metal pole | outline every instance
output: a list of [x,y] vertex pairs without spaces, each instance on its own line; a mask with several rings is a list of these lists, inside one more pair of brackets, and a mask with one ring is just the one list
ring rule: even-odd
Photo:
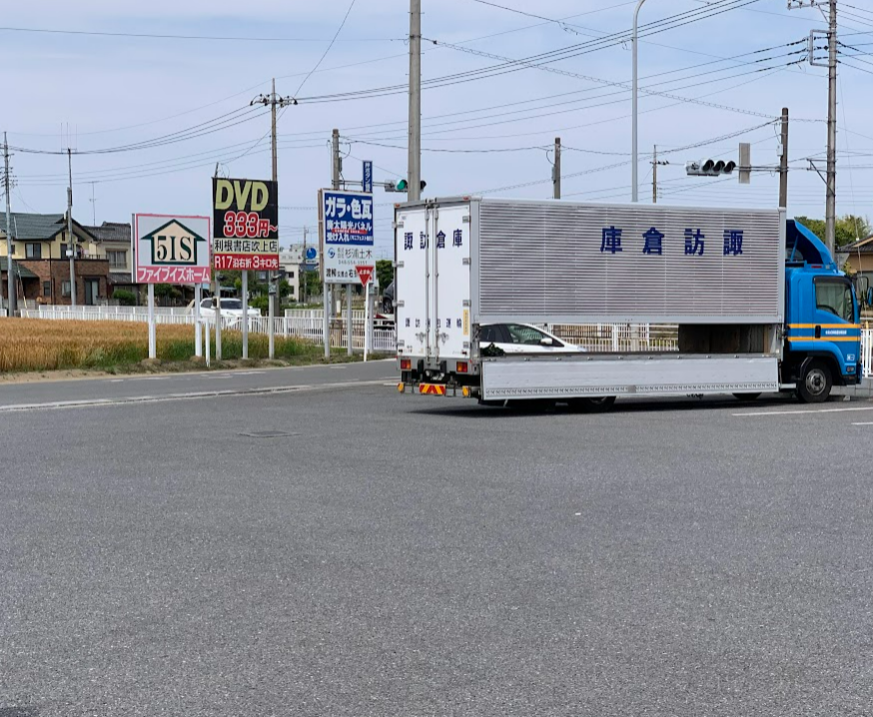
[[209,368],[211,364],[211,356],[210,335],[209,324],[208,320],[203,322],[203,328],[205,336],[205,363],[207,368]]
[[323,297],[323,331],[324,353],[325,359],[330,359],[330,303],[329,292],[327,283],[322,283]]
[[148,316],[149,356],[150,359],[156,359],[156,338],[155,315],[155,297],[154,284],[148,283]]
[[783,108],[781,122],[781,144],[780,173],[779,208],[787,209],[788,189],[788,173],[789,169],[788,162],[789,112],[788,108]]
[[371,282],[367,282],[364,287],[365,291],[365,324],[364,347],[364,352],[363,361],[366,363],[368,359],[368,354],[370,343],[372,329],[371,324],[372,316],[370,290]]
[[837,130],[837,0],[830,0],[829,29],[829,81],[827,169],[826,224],[826,243],[832,257],[835,256],[836,192],[836,152]]
[[632,52],[633,73],[632,88],[632,202],[638,202],[638,14],[645,0],[639,0],[634,12],[633,23]]
[[[215,332],[216,348],[215,355],[216,361],[222,361],[222,334],[221,295],[220,282],[217,269],[215,267],[213,258],[212,274],[213,286],[214,318],[215,316]],[[214,176],[218,178],[219,163],[216,163]]]
[[657,145],[654,145],[653,154],[653,204],[657,204],[657,170],[658,166],[657,149]]
[[68,148],[68,160],[69,174],[67,223],[68,235],[69,269],[70,267],[71,301],[71,305],[74,309],[77,305],[77,294],[74,258],[75,260],[75,240],[73,232],[72,207],[73,196],[72,187],[71,150],[72,149]]
[[248,348],[248,325],[249,321],[248,310],[248,272],[243,270],[242,276],[242,359],[247,360],[249,355]]
[[346,330],[347,346],[347,355],[352,357],[353,351],[353,323],[352,300],[352,284],[346,284],[347,322]]
[[5,175],[4,179],[6,199],[6,227],[7,249],[7,317],[14,317],[16,309],[16,290],[14,277],[13,258],[12,224],[11,213],[11,182],[9,162],[8,142],[4,131],[4,153]]
[[[268,332],[269,342],[268,355],[270,359],[275,359],[275,332],[274,321],[277,295],[273,293],[276,274],[271,269],[268,273]],[[272,154],[272,179],[274,183],[278,182],[277,136],[277,118],[276,114],[277,100],[276,94],[275,79],[272,79],[271,110]]]
[[306,304],[307,278],[307,245],[308,231],[306,225],[303,228],[303,261],[300,267],[298,267],[298,290],[296,299],[300,302],[302,296],[302,303]]
[[197,283],[195,286],[194,305],[195,327],[195,357],[203,357],[202,343],[200,306],[202,294],[201,284]]
[[421,0],[410,0],[410,23],[409,46],[410,69],[409,80],[408,157],[408,201],[419,201],[421,194],[421,33]]
[[553,171],[553,195],[554,199],[561,199],[561,138],[557,137],[555,140],[555,157]]
[[339,130],[335,128],[332,133],[332,187],[335,191],[340,189],[341,163],[339,144],[340,139]]

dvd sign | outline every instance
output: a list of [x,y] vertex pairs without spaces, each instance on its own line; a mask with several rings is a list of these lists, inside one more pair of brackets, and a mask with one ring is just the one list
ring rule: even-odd
[[214,256],[215,268],[219,270],[275,270],[279,269],[278,196],[277,183],[270,181],[213,178]]

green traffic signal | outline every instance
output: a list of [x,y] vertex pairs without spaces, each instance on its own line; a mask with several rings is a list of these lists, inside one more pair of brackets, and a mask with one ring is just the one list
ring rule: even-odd
[[402,179],[397,182],[396,187],[396,191],[400,192],[404,192],[408,191],[408,183],[406,179]]

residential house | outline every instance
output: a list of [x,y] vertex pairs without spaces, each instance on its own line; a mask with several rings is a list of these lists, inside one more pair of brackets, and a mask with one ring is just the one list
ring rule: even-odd
[[864,239],[842,247],[837,252],[837,257],[841,267],[850,275],[859,275],[868,278],[873,287],[873,235]]
[[[63,214],[12,213],[13,258],[13,276],[16,282],[18,299],[26,305],[47,304],[71,304],[70,262],[67,255],[70,245],[67,222]],[[76,254],[75,259],[76,295],[79,306],[103,303],[109,296],[109,261],[97,252],[97,238],[86,228],[74,220],[72,224]],[[5,254],[7,226],[5,214],[0,213],[0,254]],[[8,268],[4,259],[2,266],[2,294],[4,301],[8,298],[7,287]]]
[[131,223],[104,222],[101,226],[86,226],[87,231],[95,238],[95,242],[89,249],[92,256],[107,260],[109,265],[109,298],[112,298],[114,291],[120,289],[131,291],[136,294],[138,288],[132,277],[133,255]]

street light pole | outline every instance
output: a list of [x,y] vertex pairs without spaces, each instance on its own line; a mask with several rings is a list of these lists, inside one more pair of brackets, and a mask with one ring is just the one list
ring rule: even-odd
[[632,202],[638,202],[638,18],[639,12],[645,0],[638,0],[633,19],[632,58],[633,67],[632,108]]

